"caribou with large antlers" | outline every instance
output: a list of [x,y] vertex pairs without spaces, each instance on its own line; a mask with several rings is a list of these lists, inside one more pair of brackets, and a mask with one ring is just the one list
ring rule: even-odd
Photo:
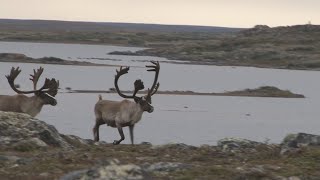
[[[34,90],[28,91],[23,91],[16,88],[14,82],[17,77],[21,71],[18,66],[17,68],[12,67],[10,74],[6,76],[11,88],[18,94],[13,96],[7,95],[0,95],[0,111],[4,111],[19,112],[28,114],[34,117],[39,113],[44,105],[49,105],[56,106],[57,102],[54,97],[57,93],[59,85],[59,81],[57,81],[53,78],[54,79],[45,79],[44,85],[39,89],[37,89],[37,84],[40,77],[43,72],[43,68],[41,66],[39,69],[35,70],[33,75],[29,75],[31,76],[30,80],[33,82],[33,86]],[[34,92],[34,96],[29,97],[23,94],[30,94]]]
[[144,83],[140,80],[136,80],[134,83],[134,90],[132,95],[126,95],[121,92],[118,86],[118,81],[121,76],[128,73],[130,67],[120,67],[119,72],[117,69],[114,81],[115,88],[117,92],[121,97],[135,100],[133,101],[126,100],[118,101],[102,100],[102,96],[99,96],[99,101],[95,105],[94,112],[95,110],[96,122],[93,131],[95,141],[99,141],[99,129],[100,125],[107,124],[107,125],[118,129],[121,139],[119,140],[114,140],[113,144],[116,145],[125,139],[124,133],[122,128],[127,126],[129,127],[131,142],[133,145],[134,141],[133,130],[136,123],[140,121],[143,113],[145,111],[152,113],[154,109],[151,103],[151,98],[157,91],[159,87],[158,78],[160,67],[159,62],[155,62],[151,61],[153,65],[145,66],[150,69],[146,71],[155,71],[155,76],[154,81],[152,87],[148,91],[147,95],[140,97],[136,96],[139,90],[144,89]]

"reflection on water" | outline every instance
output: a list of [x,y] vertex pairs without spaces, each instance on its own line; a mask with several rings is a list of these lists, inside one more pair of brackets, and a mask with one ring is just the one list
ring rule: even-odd
[[[220,92],[251,88],[268,85],[290,90],[296,93],[304,94],[307,98],[303,99],[238,97],[154,95],[153,102],[156,112],[144,114],[142,120],[137,125],[135,130],[136,142],[148,141],[154,144],[160,144],[172,142],[179,142],[196,145],[205,144],[215,144],[218,139],[235,136],[260,141],[268,139],[272,142],[280,142],[287,133],[304,132],[319,134],[319,126],[320,88],[319,78],[320,72],[314,71],[295,71],[238,67],[225,67],[194,65],[185,65],[162,63],[159,80],[161,90],[189,90],[201,92]],[[63,133],[77,135],[84,138],[92,138],[92,129],[94,122],[93,108],[98,98],[98,94],[80,94],[59,93],[57,97],[58,103],[57,107],[45,106],[38,117],[55,126]],[[60,80],[61,92],[65,92],[65,88],[95,90],[105,90],[113,87],[113,80],[115,72],[115,67],[94,67],[51,65],[41,65],[45,69],[42,77],[54,77]],[[106,52],[117,50],[139,50],[139,48],[107,46],[56,44],[41,43],[41,50],[38,43],[8,43],[0,42],[0,52],[8,52],[23,53],[32,57],[52,56],[72,59],[91,58],[111,58]],[[119,85],[123,90],[132,89],[134,80],[139,78],[144,81],[146,87],[151,86],[153,79],[153,73],[148,72],[142,67],[147,63],[135,60],[149,59],[151,57],[117,56],[111,57],[122,61],[111,61],[107,63],[135,65],[140,67],[132,67],[129,73],[120,79]],[[16,81],[23,89],[32,89],[32,84],[28,77],[33,68],[39,68],[38,64],[8,63],[0,63],[0,94],[14,94],[10,88],[4,75],[8,74],[12,66],[20,66],[23,71]],[[103,125],[101,129],[101,139],[110,142],[119,138],[117,130]],[[103,94],[104,99],[122,100],[115,94]],[[128,138],[128,130],[124,131]],[[124,143],[130,143],[127,138]],[[154,60],[159,59],[153,56]],[[43,83],[40,79],[39,84]]]

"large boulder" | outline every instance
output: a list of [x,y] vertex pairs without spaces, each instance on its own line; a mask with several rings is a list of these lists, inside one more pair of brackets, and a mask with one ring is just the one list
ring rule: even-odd
[[305,133],[299,133],[295,134],[288,134],[284,139],[281,144],[281,150],[280,154],[283,155],[295,153],[300,151],[300,148],[308,146],[320,146],[320,136],[318,135],[309,134]]
[[69,149],[76,145],[94,143],[89,140],[85,140],[75,136],[61,135],[54,126],[48,124],[42,121],[32,117],[26,114],[20,113],[8,112],[4,112],[0,111],[0,146],[14,148],[18,150],[25,151],[36,149],[44,147],[55,147]]
[[291,148],[296,148],[304,146],[320,146],[320,136],[318,135],[309,134],[305,133],[300,133],[296,134],[290,134],[285,137],[281,144],[283,146],[285,146]]

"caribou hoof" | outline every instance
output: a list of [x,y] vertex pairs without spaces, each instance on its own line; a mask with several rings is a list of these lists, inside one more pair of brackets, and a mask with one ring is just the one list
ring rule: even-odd
[[116,140],[114,140],[113,145],[118,145],[120,142]]

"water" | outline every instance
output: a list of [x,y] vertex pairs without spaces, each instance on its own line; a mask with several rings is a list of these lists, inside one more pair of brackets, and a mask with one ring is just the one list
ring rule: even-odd
[[[154,144],[163,144],[171,142],[196,145],[207,144],[216,144],[217,140],[227,137],[239,137],[259,141],[269,140],[270,142],[279,143],[287,133],[305,132],[319,134],[319,127],[320,87],[318,79],[320,72],[314,71],[301,71],[268,69],[241,67],[226,67],[161,63],[161,70],[159,80],[161,90],[190,90],[200,92],[223,92],[268,85],[290,90],[296,93],[304,94],[307,98],[301,99],[242,97],[203,96],[153,95],[154,113],[144,113],[142,120],[135,127],[135,142],[149,141]],[[92,128],[94,124],[94,116],[93,109],[99,94],[73,94],[65,93],[65,88],[95,90],[106,90],[113,87],[113,80],[115,72],[115,67],[95,67],[52,65],[42,65],[45,69],[43,77],[54,77],[60,80],[61,93],[57,94],[58,107],[45,106],[42,111],[37,117],[55,126],[61,133],[72,134],[85,138],[92,138]],[[4,52],[23,53],[32,57],[54,56],[67,59],[78,60],[85,58],[111,58],[105,52],[127,50],[136,51],[140,48],[108,46],[37,43],[16,43],[0,42],[0,53]],[[118,56],[113,55],[113,59],[121,59],[116,61],[112,60],[106,61],[107,64],[133,65],[128,75],[124,75],[119,81],[119,86],[125,90],[133,88],[133,81],[137,78],[143,79],[147,88],[152,85],[153,73],[145,71],[144,67],[146,59],[168,61],[162,58],[152,57]],[[4,76],[9,73],[11,66],[20,66],[23,71],[16,81],[20,84],[22,89],[31,89],[33,84],[27,79],[33,68],[39,68],[38,64],[10,63],[0,63],[0,90],[1,94],[14,94],[10,88]],[[119,135],[116,129],[101,125],[100,138],[108,142],[118,139]],[[103,94],[104,99],[121,100],[116,94]],[[126,139],[123,143],[129,143],[128,129],[125,129]],[[40,79],[38,87],[42,85]],[[93,59],[86,59],[87,62]]]

